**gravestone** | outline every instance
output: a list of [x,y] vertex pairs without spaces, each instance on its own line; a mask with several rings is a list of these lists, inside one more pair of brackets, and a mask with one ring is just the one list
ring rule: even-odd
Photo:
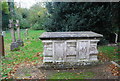
[[11,51],[18,48],[19,47],[17,41],[16,43],[15,33],[14,26],[12,18],[10,21],[9,19],[9,24],[10,22],[9,27],[11,32],[12,42],[10,46],[10,49]]
[[[73,65],[72,68],[75,65],[88,65],[93,63],[98,62],[97,53],[98,55],[97,44],[101,37],[103,37],[103,35],[99,34],[89,31],[84,31],[82,32],[46,32],[44,33],[39,37],[42,41],[44,45],[44,50],[43,55],[44,55],[43,59],[43,63],[46,64],[53,63],[49,66],[53,67],[55,63],[56,65],[56,62],[58,67],[58,63],[60,63],[65,64],[60,66],[66,66],[66,62],[69,66]],[[53,66],[51,65],[53,64]]]
[[25,29],[24,36],[25,34],[26,39],[28,39],[28,29]]
[[2,31],[2,36],[6,37],[4,36],[6,35],[5,31]]
[[25,29],[24,35],[27,36],[28,36],[28,29]]
[[20,30],[19,20],[16,20],[16,25],[18,37],[17,44],[18,42],[18,46],[24,46],[24,44],[22,40],[21,41]]

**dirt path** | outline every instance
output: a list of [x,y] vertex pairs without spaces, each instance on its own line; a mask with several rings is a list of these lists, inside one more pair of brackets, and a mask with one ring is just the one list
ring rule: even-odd
[[14,75],[14,78],[21,79],[49,79],[49,77],[56,73],[61,72],[70,72],[74,73],[89,72],[93,72],[95,75],[96,76],[91,79],[118,79],[118,76],[114,76],[112,75],[108,66],[112,63],[108,62],[105,62],[104,64],[100,64],[95,66],[86,66],[83,68],[75,69],[61,70],[49,70],[39,69],[40,64],[34,65],[28,64],[24,65],[26,64],[19,65],[21,66],[19,67]]

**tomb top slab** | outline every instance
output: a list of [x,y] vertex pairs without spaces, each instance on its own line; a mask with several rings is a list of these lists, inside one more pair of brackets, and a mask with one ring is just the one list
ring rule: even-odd
[[43,39],[48,39],[55,38],[53,39],[62,38],[99,38],[103,37],[103,35],[90,31],[82,31],[80,32],[45,32],[38,38],[45,40]]

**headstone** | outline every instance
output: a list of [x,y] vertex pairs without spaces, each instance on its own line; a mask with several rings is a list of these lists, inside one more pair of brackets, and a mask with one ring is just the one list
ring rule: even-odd
[[28,36],[28,29],[25,29],[25,36]]
[[9,24],[10,22],[9,27],[11,32],[12,42],[10,48],[11,51],[18,48],[19,47],[17,41],[16,43],[15,32],[14,27],[13,20],[9,20]]
[[10,22],[9,27],[11,32],[12,42],[15,42],[16,40],[15,36],[15,32],[14,27],[13,20],[9,20],[9,24]]
[[5,36],[6,34],[5,35],[5,31],[2,31],[2,36],[6,37]]
[[25,34],[26,39],[28,39],[28,29],[25,29],[24,36]]
[[18,36],[18,38],[17,42],[19,46],[24,46],[24,44],[22,40],[21,41],[20,30],[19,20],[16,20],[16,25]]
[[[49,63],[53,63],[54,66],[54,63],[67,63],[69,66],[72,62],[72,64],[79,65],[87,65],[91,64],[95,62],[98,62],[97,53],[98,55],[97,44],[101,37],[103,37],[103,35],[99,34],[89,31],[86,31],[82,32],[46,32],[41,35],[40,38],[42,41],[44,45],[44,49],[43,56],[44,54],[43,61],[46,65],[47,62],[49,65]],[[51,64],[50,64],[50,66],[53,65]]]

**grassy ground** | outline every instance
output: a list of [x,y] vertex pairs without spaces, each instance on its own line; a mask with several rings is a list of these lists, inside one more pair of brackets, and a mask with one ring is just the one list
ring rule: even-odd
[[116,45],[115,47],[113,46],[99,46],[98,48],[99,52],[99,56],[102,61],[119,61],[120,60],[119,57],[119,53],[120,47],[119,49]]
[[[20,47],[18,51],[10,51],[10,43],[12,42],[11,39],[10,32],[7,32],[5,38],[4,36],[5,46],[5,58],[2,59],[2,65],[3,65],[0,69],[2,72],[2,77],[6,77],[10,75],[8,74],[13,70],[16,65],[21,63],[28,62],[32,62],[36,63],[40,61],[40,57],[42,57],[43,47],[42,43],[39,39],[39,36],[44,32],[46,31],[42,30],[29,30],[28,35],[29,36],[25,36],[24,33],[24,29],[21,33],[21,37],[24,42],[24,47]],[[89,72],[88,72],[81,74],[77,74],[69,72],[65,73],[66,72],[60,72],[55,74],[50,77],[52,79],[67,79],[65,78],[70,79],[84,79],[86,77],[93,77],[94,74]],[[118,57],[118,53],[116,52],[117,48],[118,47],[106,46],[101,46],[98,48],[100,52],[100,54],[102,54],[101,58],[108,58],[112,60],[116,60]],[[41,60],[42,62],[42,59]]]
[[22,63],[28,61],[28,62],[32,61],[36,61],[37,62],[36,60],[40,58],[35,56],[36,55],[40,53],[42,53],[43,49],[43,47],[42,43],[39,39],[39,36],[44,32],[46,31],[40,30],[39,31],[29,30],[28,35],[29,36],[25,36],[24,31],[25,33],[24,29],[21,33],[21,37],[24,42],[24,47],[20,47],[20,50],[16,51],[10,51],[10,45],[12,41],[11,39],[10,32],[7,32],[5,38],[4,36],[5,46],[5,59],[2,59],[3,66],[2,67],[3,69],[2,70],[3,74],[2,72],[2,77],[6,77],[8,73],[9,72],[13,69],[13,65],[14,66],[17,64]]
[[78,73],[68,72],[59,72],[61,73],[57,73],[51,76],[50,79],[80,79],[93,78],[91,77],[95,76],[95,74],[91,72]]

